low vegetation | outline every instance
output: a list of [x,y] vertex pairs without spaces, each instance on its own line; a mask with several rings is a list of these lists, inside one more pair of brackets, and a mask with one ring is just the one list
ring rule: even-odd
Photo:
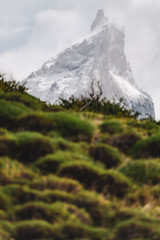
[[133,114],[122,107],[122,103],[110,103],[91,93],[88,98],[83,98],[79,100],[72,98],[67,101],[62,99],[60,106],[50,106],[27,94],[26,89],[15,82],[5,82],[3,76],[0,76],[0,240],[28,240],[43,239],[68,240],[160,240],[159,226],[160,222],[160,211],[159,207],[160,195],[160,123],[152,120],[136,120],[137,114]]
[[92,156],[95,161],[98,161],[104,164],[106,168],[112,168],[116,167],[122,163],[122,159],[123,159],[121,152],[116,148],[115,148],[103,143],[98,143],[100,144],[92,144],[89,150],[89,154]]

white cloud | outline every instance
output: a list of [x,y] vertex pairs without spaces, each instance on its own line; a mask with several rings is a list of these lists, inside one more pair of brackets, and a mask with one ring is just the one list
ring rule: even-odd
[[135,7],[142,7],[147,4],[154,4],[158,3],[159,5],[159,0],[133,0],[133,3]]
[[[19,80],[23,79],[32,71],[38,68],[49,58],[53,56],[66,47],[70,45],[75,41],[79,39],[84,34],[84,30],[83,23],[81,25],[81,17],[76,13],[69,11],[46,10],[39,12],[35,17],[35,21],[31,33],[29,28],[24,28],[28,34],[26,43],[26,38],[23,39],[24,44],[14,48],[10,51],[6,51],[0,54],[0,61],[1,71],[5,72],[10,71]],[[8,28],[5,34],[5,30],[1,39],[7,40],[10,32],[12,32],[17,36],[16,28],[12,29]]]

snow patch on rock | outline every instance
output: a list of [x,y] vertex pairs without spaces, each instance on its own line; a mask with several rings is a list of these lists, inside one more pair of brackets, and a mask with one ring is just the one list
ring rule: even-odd
[[155,119],[154,105],[150,96],[146,93],[139,89],[134,79],[130,65],[127,60],[124,52],[125,36],[124,29],[118,26],[111,21],[105,16],[104,11],[100,9],[91,27],[91,31],[88,36],[80,43],[74,45],[66,49],[55,58],[52,58],[44,64],[38,71],[31,73],[32,74],[21,82],[28,88],[28,93],[42,100],[52,104],[59,103],[61,97],[62,98],[68,99],[73,95],[78,98],[82,96],[87,96],[91,91],[91,84],[93,80],[94,82],[95,93],[98,92],[98,82],[101,87],[103,92],[102,96],[108,100],[113,101],[113,99],[118,102],[122,98],[126,108],[140,113],[140,118],[147,118],[150,116]]

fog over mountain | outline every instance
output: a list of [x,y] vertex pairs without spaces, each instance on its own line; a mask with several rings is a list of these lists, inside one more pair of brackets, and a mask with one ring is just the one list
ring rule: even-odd
[[53,104],[59,103],[60,98],[68,99],[73,96],[77,98],[81,98],[81,96],[87,97],[92,91],[92,84],[93,86],[95,95],[99,94],[100,88],[102,91],[102,98],[112,101],[118,102],[123,98],[123,105],[128,109],[133,111],[134,113],[139,112],[140,114],[140,118],[147,118],[150,116],[155,119],[154,105],[150,96],[138,88],[133,76],[130,65],[127,60],[124,51],[124,44],[125,34],[123,29],[106,17],[103,10],[99,8],[95,19],[92,23],[90,33],[82,42],[75,44],[58,54],[57,58],[52,58],[48,61],[37,71],[32,73],[28,78],[23,80],[22,82],[27,88],[29,93],[34,96],[39,98],[43,101]]

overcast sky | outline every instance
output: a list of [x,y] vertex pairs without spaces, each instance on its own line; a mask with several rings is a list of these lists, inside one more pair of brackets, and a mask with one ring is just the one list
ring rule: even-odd
[[103,8],[106,14],[115,21],[124,26],[126,35],[126,43],[125,50],[127,58],[131,65],[134,77],[139,86],[150,94],[155,104],[156,116],[160,121],[160,68],[160,0],[4,0],[0,0],[0,14],[1,18],[0,23],[0,72],[12,73],[14,78],[21,80],[29,75],[32,71],[36,70],[47,60],[69,45],[78,41],[87,35],[91,24],[95,17],[96,13],[99,8]]

